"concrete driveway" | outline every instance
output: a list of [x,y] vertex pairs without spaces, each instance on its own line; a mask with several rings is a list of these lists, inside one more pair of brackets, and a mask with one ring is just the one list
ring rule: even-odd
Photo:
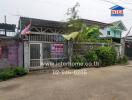
[[63,75],[65,74],[54,75],[51,73],[39,72],[35,72],[23,77],[9,80],[8,81],[0,82],[0,100],[131,100],[132,98],[132,69],[131,65],[127,66],[114,66],[103,68],[95,68],[83,69],[86,71],[85,74],[75,74]]

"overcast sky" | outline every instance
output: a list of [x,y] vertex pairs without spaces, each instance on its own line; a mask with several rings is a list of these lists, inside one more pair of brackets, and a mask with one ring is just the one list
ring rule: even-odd
[[[132,1],[130,0],[107,0],[115,3],[126,8],[124,11],[124,17],[111,17],[110,12],[111,12],[109,8],[110,8],[115,5],[114,4],[106,2],[102,0],[0,0],[0,23],[4,22],[4,15],[8,16],[7,17],[7,21],[8,23],[17,24],[18,22],[18,18],[20,18],[16,15],[23,16],[37,18],[49,20],[65,21],[67,18],[66,13],[68,8],[70,8],[78,2],[80,3],[79,12],[79,16],[86,19],[98,21],[105,22],[107,23],[119,20],[122,20],[128,29],[132,26]],[[124,34],[125,35],[126,31]],[[132,35],[132,32],[131,33]]]

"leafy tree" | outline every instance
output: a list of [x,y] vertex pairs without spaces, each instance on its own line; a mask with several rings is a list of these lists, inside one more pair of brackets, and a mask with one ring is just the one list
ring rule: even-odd
[[88,26],[84,24],[82,27],[82,29],[80,33],[77,38],[77,41],[83,42],[87,41],[85,42],[96,42],[99,38],[99,37],[102,33],[101,34],[99,26],[92,26],[88,27]]
[[85,22],[80,19],[79,18],[78,12],[77,8],[81,5],[79,3],[75,3],[77,4],[73,7],[68,9],[67,15],[71,17],[68,19],[67,29],[69,34],[73,33],[74,32],[78,32],[78,36],[74,39],[74,41],[85,42],[97,42],[99,41],[99,37],[102,33],[100,31],[100,27],[96,25],[94,26],[90,26],[88,27]]

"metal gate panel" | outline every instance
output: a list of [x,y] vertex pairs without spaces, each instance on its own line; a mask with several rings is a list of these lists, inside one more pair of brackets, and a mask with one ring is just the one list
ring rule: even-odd
[[40,67],[41,65],[41,44],[39,43],[33,43],[35,44],[30,44],[30,67]]
[[55,34],[33,34],[29,36],[30,44],[29,53],[30,51],[30,68],[35,68],[35,69],[39,68],[48,67],[43,65],[46,63],[55,63],[67,61],[68,57],[68,45],[67,43],[62,36],[63,35]]

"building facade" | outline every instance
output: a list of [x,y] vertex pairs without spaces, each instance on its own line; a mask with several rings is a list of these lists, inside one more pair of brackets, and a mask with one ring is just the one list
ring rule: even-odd
[[[14,37],[10,37],[4,36],[4,38],[1,37],[0,41],[0,67],[4,67],[11,66],[11,67],[16,66],[22,66],[27,69],[39,69],[48,67],[50,66],[46,64],[53,63],[66,62],[71,60],[72,44],[64,38],[62,34],[66,34],[67,32],[66,25],[68,24],[65,22],[61,22],[57,21],[45,20],[33,18],[21,17],[20,16],[18,28],[21,31],[16,35],[15,36],[15,40]],[[102,34],[101,38],[102,37],[104,38],[109,37],[121,39],[121,34],[123,30],[123,28],[120,32],[119,28],[117,32],[117,27],[115,28],[116,25],[121,27],[122,28],[123,27],[122,23],[120,24],[118,24],[114,23],[110,24],[94,21],[82,19],[81,20],[85,22],[87,26],[92,26],[96,25],[100,26]],[[29,25],[29,24],[31,21],[30,34],[23,36],[22,37],[21,32],[25,27],[25,26]],[[117,51],[119,51],[119,56],[121,52],[121,44],[120,44],[115,46],[117,46]],[[95,46],[88,43],[89,46]],[[116,28],[116,33],[114,33],[114,32]],[[102,46],[102,44],[98,44],[101,46]]]

